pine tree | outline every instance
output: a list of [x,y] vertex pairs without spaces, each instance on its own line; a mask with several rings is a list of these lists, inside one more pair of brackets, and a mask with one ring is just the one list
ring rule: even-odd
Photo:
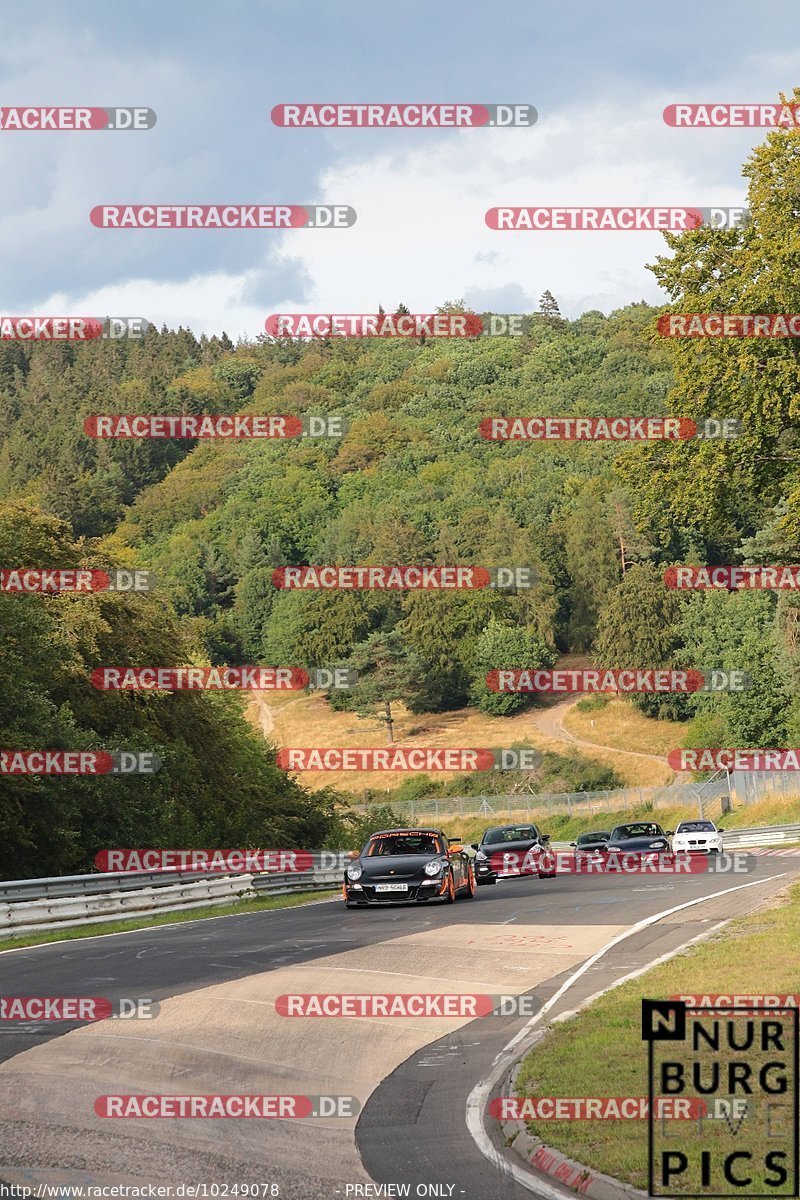
[[549,290],[545,290],[539,302],[539,310],[541,314],[548,318],[558,320],[562,320],[558,302]]

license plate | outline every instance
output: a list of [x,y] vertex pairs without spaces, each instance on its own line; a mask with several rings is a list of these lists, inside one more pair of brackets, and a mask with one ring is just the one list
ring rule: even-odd
[[404,883],[386,883],[375,885],[375,892],[404,892],[408,890],[408,885]]

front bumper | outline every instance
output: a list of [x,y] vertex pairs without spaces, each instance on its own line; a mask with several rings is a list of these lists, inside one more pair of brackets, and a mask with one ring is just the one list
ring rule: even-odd
[[673,844],[673,850],[676,852],[687,853],[722,853],[722,840],[681,839]]
[[346,879],[343,889],[343,897],[349,903],[356,903],[366,906],[390,905],[401,903],[426,903],[444,898],[447,893],[447,879],[408,880],[403,891],[378,892],[374,883],[365,883],[363,878],[356,884]]

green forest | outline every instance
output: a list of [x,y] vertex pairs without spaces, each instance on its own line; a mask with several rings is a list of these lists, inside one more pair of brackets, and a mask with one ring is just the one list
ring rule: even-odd
[[[666,234],[664,252],[650,267],[670,300],[666,309],[635,302],[607,316],[595,310],[564,320],[549,299],[525,319],[525,336],[452,339],[258,340],[234,345],[226,335],[197,339],[188,329],[150,331],[141,342],[58,344],[0,342],[0,566],[141,566],[153,570],[158,584],[149,595],[0,595],[0,746],[156,750],[164,766],[150,779],[0,778],[0,872],[9,877],[87,870],[102,846],[321,846],[342,835],[340,799],[334,791],[310,793],[277,767],[273,750],[244,718],[242,696],[202,693],[100,693],[89,682],[96,665],[261,663],[305,667],[340,665],[359,669],[364,690],[328,702],[358,707],[401,698],[411,712],[437,713],[470,704],[502,717],[536,700],[488,691],[484,675],[491,668],[551,666],[564,653],[587,653],[600,665],[747,669],[753,684],[745,694],[641,697],[635,701],[648,715],[682,721],[685,746],[781,746],[799,744],[800,603],[792,592],[674,592],[664,587],[663,572],[672,564],[800,562],[800,368],[794,339],[662,339],[656,326],[662,312],[800,312],[800,242],[797,231],[800,132],[771,132],[745,165],[751,220],[745,227]],[[533,568],[535,586],[510,592],[291,592],[272,586],[276,566],[327,564],[518,564]],[[344,436],[262,441],[99,440],[85,435],[83,421],[95,413],[243,413],[338,415],[347,423]],[[640,443],[485,441],[477,428],[489,416],[661,416],[740,419],[738,439]],[[464,308],[443,298],[439,312]]]

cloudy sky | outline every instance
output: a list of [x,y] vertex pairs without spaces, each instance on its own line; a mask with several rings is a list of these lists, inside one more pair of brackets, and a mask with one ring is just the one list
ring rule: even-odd
[[[741,164],[763,130],[668,128],[660,115],[669,102],[768,102],[800,81],[794,6],[773,2],[764,12],[743,0],[690,7],[627,2],[554,4],[535,0],[377,3],[276,0],[140,0],[136,5],[38,2],[29,19],[9,21],[10,3],[0,1],[6,13],[0,45],[0,105],[144,105],[156,110],[159,122],[150,132],[0,132],[0,314],[134,315],[203,332],[255,337],[272,311],[359,312],[403,303],[420,313],[458,296],[479,310],[531,311],[546,288],[554,292],[566,316],[662,297],[645,265],[665,247],[661,235],[642,232],[494,232],[485,227],[484,212],[493,205],[628,204],[720,206],[744,203]],[[528,102],[540,112],[535,127],[505,130],[285,129],[271,125],[271,107],[291,101]],[[88,213],[98,203],[342,203],[357,209],[356,226],[340,230],[105,230],[92,227]]]

